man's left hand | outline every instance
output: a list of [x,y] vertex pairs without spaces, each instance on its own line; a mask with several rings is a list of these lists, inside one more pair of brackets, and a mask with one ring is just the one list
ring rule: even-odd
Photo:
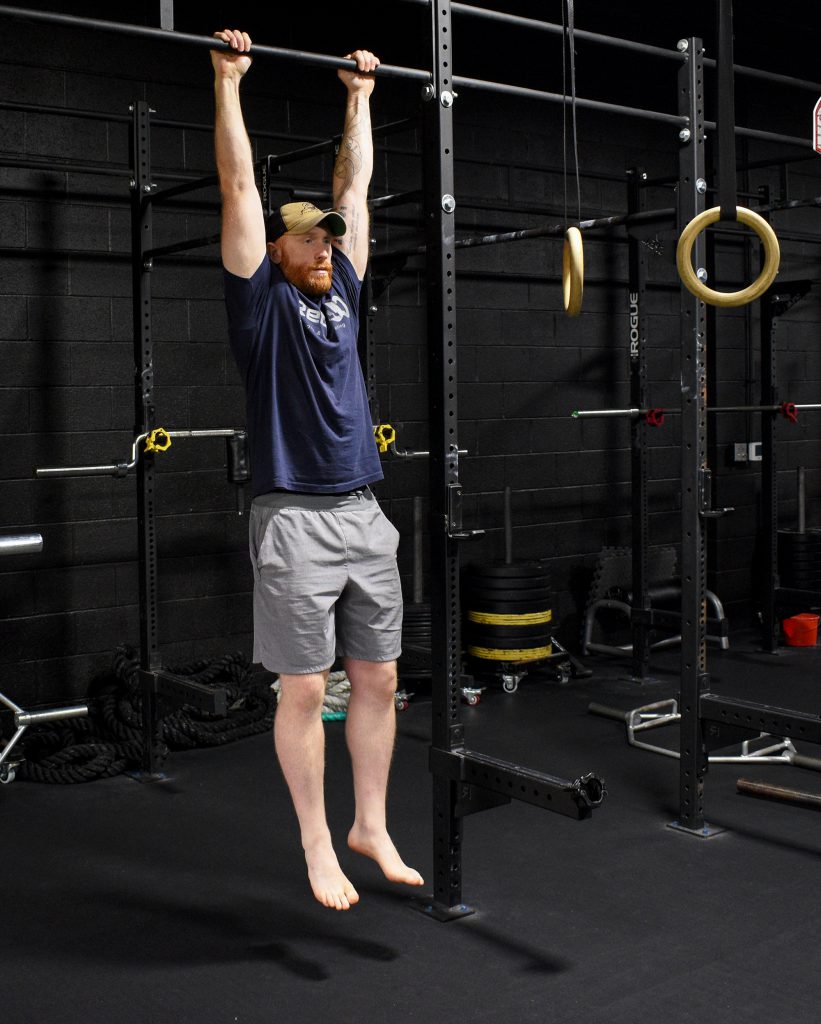
[[356,60],[357,70],[339,69],[338,74],[340,79],[350,92],[362,92],[366,95],[370,95],[374,88],[375,80],[373,73],[380,63],[379,58],[369,51],[360,49],[346,55],[346,59]]

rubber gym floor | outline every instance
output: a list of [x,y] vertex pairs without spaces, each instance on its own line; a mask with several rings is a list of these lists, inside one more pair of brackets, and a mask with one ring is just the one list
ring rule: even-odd
[[[97,1022],[127,1024],[213,1024],[410,1022],[611,1024],[819,1020],[819,819],[812,810],[738,795],[734,783],[742,776],[821,793],[817,773],[790,766],[711,765],[706,782],[706,820],[727,830],[707,841],[668,829],[677,812],[678,761],[628,747],[622,723],[588,713],[591,700],[626,709],[677,694],[677,653],[670,650],[654,661],[655,680],[641,686],[626,680],[627,665],[597,655],[587,660],[595,675],[562,686],[546,673],[531,672],[513,695],[489,684],[479,706],[463,708],[468,747],[570,779],[593,769],[605,776],[609,795],[588,821],[578,822],[517,802],[466,818],[462,891],[475,915],[442,925],[409,908],[408,894],[386,883],[375,866],[344,848],[353,799],[342,722],[327,723],[327,801],[342,863],[361,894],[361,903],[347,914],[325,910],[310,895],[287,792],[274,761],[270,735],[261,735],[219,748],[172,754],[165,783],[144,786],[124,776],[83,785],[53,786],[18,781],[0,789],[4,875],[2,1021],[6,1024]],[[761,653],[753,636],[734,637],[728,653],[709,648],[713,691],[818,713],[819,648]],[[420,692],[400,715],[390,800],[390,822],[395,841],[409,863],[430,874],[429,700]],[[675,746],[674,728],[652,738]]]

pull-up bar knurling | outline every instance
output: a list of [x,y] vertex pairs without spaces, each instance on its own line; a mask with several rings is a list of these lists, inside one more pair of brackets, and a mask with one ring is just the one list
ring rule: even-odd
[[[59,25],[85,30],[106,32],[157,41],[215,50],[232,50],[230,45],[214,38],[156,28],[62,14],[54,12],[32,10],[9,6],[0,6],[0,16]],[[251,57],[270,57],[299,63],[337,68],[355,69],[357,65],[354,60],[302,51],[254,44],[250,53]],[[403,78],[429,82],[431,75],[426,71],[384,64],[380,64],[376,73],[380,76]]]

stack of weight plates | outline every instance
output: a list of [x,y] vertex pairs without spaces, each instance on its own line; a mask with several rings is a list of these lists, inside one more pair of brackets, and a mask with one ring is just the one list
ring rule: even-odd
[[420,678],[429,677],[431,673],[431,616],[429,603],[417,604],[404,604],[402,634],[402,655],[400,660],[403,678]]
[[781,586],[786,588],[821,591],[821,529],[808,529],[804,533],[788,530],[779,530],[778,535],[778,568]]
[[465,637],[468,654],[474,658],[495,662],[521,663],[544,659],[552,654],[551,624],[552,618],[548,573],[544,565],[533,560],[507,563],[501,562],[466,569],[463,586],[463,606],[465,610]]

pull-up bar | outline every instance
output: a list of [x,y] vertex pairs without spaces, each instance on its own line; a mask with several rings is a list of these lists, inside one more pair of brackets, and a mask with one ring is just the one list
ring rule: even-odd
[[[664,112],[629,107],[617,104],[577,97],[576,103],[579,108],[614,114],[641,118],[645,120],[660,122],[677,126],[682,129],[688,129],[689,121],[686,116],[669,114]],[[567,97],[561,94],[551,93],[524,87],[457,76],[452,79],[456,88],[472,88],[527,99],[532,99],[560,103],[567,103]],[[735,135],[772,142],[798,146],[807,149],[807,139],[741,126],[734,126]],[[705,128],[712,131],[716,130],[716,122],[704,121]]]
[[[454,2],[451,6],[452,13],[518,26],[529,31],[542,31],[561,36],[565,31],[563,26],[556,24]],[[626,39],[574,28],[574,38],[679,62],[686,56],[682,49],[673,50]],[[821,84],[733,63],[733,70],[735,74],[821,92]],[[705,67],[714,68],[718,65],[714,59],[704,58]],[[405,2],[429,6],[431,0],[405,0]]]
[[[524,17],[472,6],[456,2],[452,2],[451,11],[455,14],[466,15],[516,26],[529,30],[543,31],[554,34],[562,35],[565,30],[561,25]],[[663,48],[574,28],[575,38],[606,45],[610,45],[662,58],[683,59],[683,55],[677,51],[673,51]],[[431,0],[404,0],[404,2],[428,7]]]
[[[550,224],[538,227],[457,239],[454,243],[455,249],[497,244],[528,239],[547,237],[564,237],[566,230],[565,226],[560,224]],[[663,223],[673,221],[676,215],[674,207],[628,214],[615,215],[579,221],[578,228],[582,231],[612,228],[622,226],[629,227],[641,224]],[[406,249],[385,251],[374,254],[374,258],[393,256],[408,256],[422,254],[428,250],[426,244]]]
[[[108,32],[161,42],[172,42],[194,47],[229,51],[230,45],[215,38],[128,24],[0,5],[0,14],[8,17],[81,29]],[[254,57],[270,57],[304,64],[338,68],[355,69],[355,61],[332,56],[254,44],[252,49]],[[521,98],[567,103],[567,96],[527,88],[469,78],[453,76],[454,86],[487,91]],[[688,121],[686,117],[581,98],[577,98],[576,103],[581,108],[619,115],[633,116],[687,128]],[[431,75],[426,71],[384,64],[380,64],[376,71],[379,76],[393,77],[420,81],[430,85]],[[806,147],[805,139],[736,126],[736,134],[763,140]],[[715,127],[709,122],[705,122],[707,128]],[[614,40],[620,44],[630,41]]]
[[[454,87],[482,90],[527,99],[533,99],[559,103],[567,103],[569,98],[561,94],[546,92],[530,88],[457,76],[453,76]],[[577,97],[576,106],[582,109],[589,109],[607,113],[637,117],[647,120],[663,122],[680,127],[685,127],[689,124],[688,117],[661,112],[630,107],[606,102]]]
[[[7,6],[0,6],[0,15],[24,20],[56,24],[79,29],[113,33],[164,43],[170,42],[191,47],[234,52],[229,44],[215,38],[130,24]],[[252,49],[254,57],[268,57],[310,65],[350,69],[357,68],[356,61],[327,55],[254,44]],[[431,75],[426,71],[384,64],[380,64],[376,72],[381,76],[403,78],[429,82]]]

